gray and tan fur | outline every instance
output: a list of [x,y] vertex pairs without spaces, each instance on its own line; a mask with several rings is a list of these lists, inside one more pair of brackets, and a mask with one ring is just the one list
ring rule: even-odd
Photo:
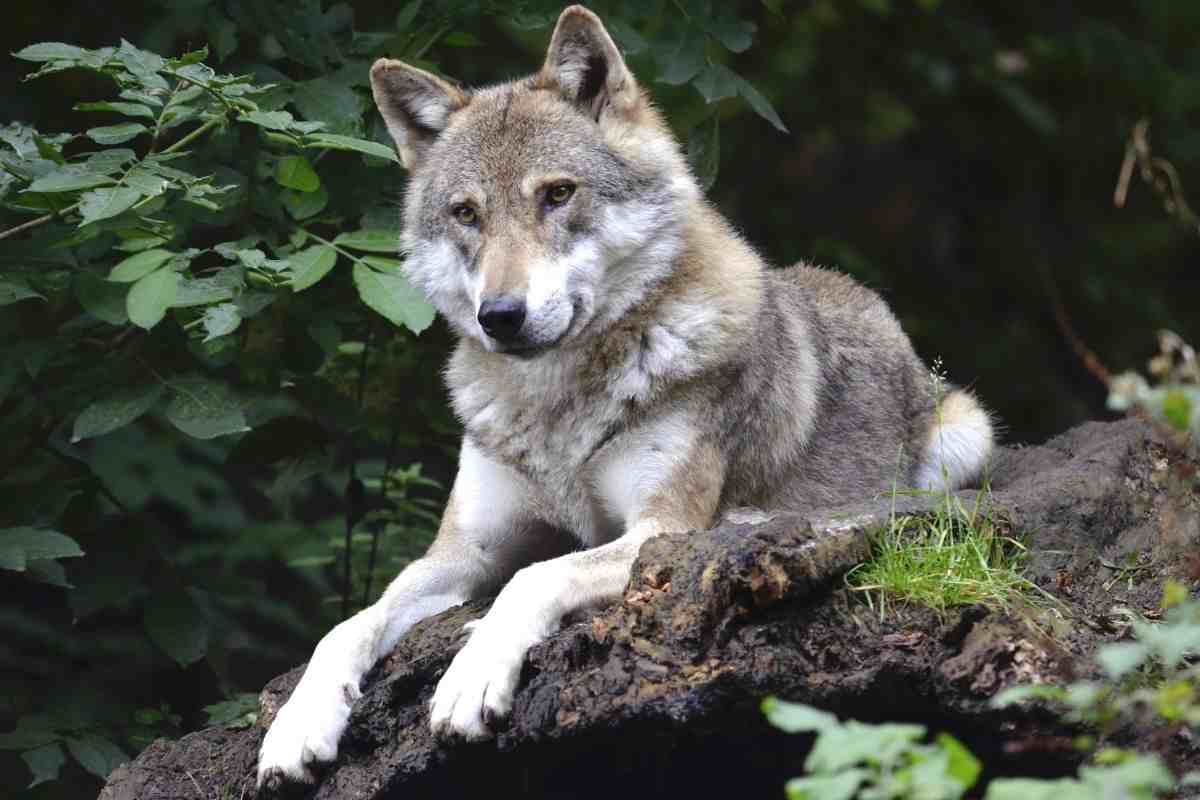
[[[438,684],[431,706],[431,726],[446,737],[486,738],[494,721],[508,713],[527,649],[553,632],[567,613],[619,599],[640,544],[660,532],[705,529],[736,506],[806,509],[869,496],[894,485],[956,488],[976,477],[991,451],[990,417],[966,391],[951,391],[936,409],[929,373],[881,298],[844,275],[806,265],[772,271],[702,196],[670,131],[626,66],[598,18],[579,6],[562,12],[542,70],[524,80],[469,92],[400,62],[380,60],[371,71],[374,95],[410,176],[403,221],[407,272],[461,337],[446,373],[455,409],[465,427],[460,467],[437,538],[426,556],[404,569],[377,603],[336,627],[319,643],[304,676],[264,739],[259,760],[259,784],[312,779],[311,765],[333,759],[363,675],[418,620],[474,597],[500,592]],[[585,549],[548,559],[565,530]]]

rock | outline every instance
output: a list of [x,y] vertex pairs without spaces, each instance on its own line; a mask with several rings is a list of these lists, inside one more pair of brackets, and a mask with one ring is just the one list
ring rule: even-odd
[[[1180,463],[1141,421],[1084,424],[1041,446],[1003,449],[990,476],[992,512],[1007,518],[1029,547],[1028,577],[1065,604],[1054,614],[1018,609],[1006,614],[972,606],[941,618],[926,609],[908,609],[882,620],[842,588],[841,575],[866,555],[869,533],[886,524],[891,514],[921,513],[932,500],[891,496],[811,515],[780,514],[765,522],[728,523],[706,532],[662,536],[644,545],[621,604],[570,624],[530,653],[508,727],[490,743],[451,746],[435,743],[428,730],[427,702],[460,642],[461,625],[482,615],[488,603],[476,602],[446,612],[417,625],[368,677],[336,763],[317,786],[300,792],[320,799],[449,796],[608,797],[638,789],[705,796],[728,792],[777,797],[786,778],[800,773],[807,738],[783,735],[766,726],[758,707],[762,696],[774,694],[868,721],[913,720],[963,738],[994,774],[1030,771],[1029,741],[1059,741],[1067,732],[1039,710],[992,710],[987,701],[999,689],[1020,682],[1072,679],[1090,668],[1087,658],[1097,644],[1122,633],[1115,607],[1155,610],[1165,576],[1196,581],[1193,554],[1200,550],[1200,500],[1186,481],[1172,479]],[[298,668],[273,680],[262,692],[260,722],[248,730],[207,729],[174,742],[158,741],[111,776],[100,798],[252,798],[257,750],[265,728],[302,673]],[[1061,749],[1034,764],[1044,774],[1071,766],[1072,753]]]

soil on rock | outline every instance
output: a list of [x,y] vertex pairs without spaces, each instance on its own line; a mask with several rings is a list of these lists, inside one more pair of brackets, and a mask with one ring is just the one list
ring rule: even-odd
[[[318,798],[455,797],[477,792],[497,796],[606,798],[635,789],[709,796],[727,792],[776,797],[786,779],[798,774],[809,740],[769,729],[757,707],[769,693],[866,721],[913,721],[960,736],[983,760],[991,774],[1057,774],[1074,769],[1069,750],[1052,746],[1068,733],[1039,710],[992,710],[987,701],[1001,688],[1018,683],[1071,680],[1089,673],[1094,647],[1125,635],[1123,608],[1154,613],[1167,576],[1197,586],[1200,545],[1200,501],[1181,458],[1172,455],[1143,423],[1131,421],[1083,425],[1041,446],[1005,449],[991,473],[991,506],[1022,534],[1031,553],[1027,576],[1063,602],[1060,610],[1016,609],[1007,614],[971,606],[944,618],[922,609],[904,609],[884,620],[842,588],[841,575],[868,552],[868,535],[895,513],[920,513],[930,501],[909,497],[883,498],[811,515],[782,514],[762,524],[728,524],[706,532],[662,536],[644,545],[621,604],[570,624],[530,653],[508,726],[493,743],[442,746],[429,734],[427,705],[437,681],[461,643],[462,625],[486,612],[487,602],[467,604],[425,621],[413,629],[366,681],[336,764],[302,794]],[[260,738],[303,671],[300,667],[273,680],[263,691],[259,724],[245,730],[207,729],[173,742],[159,741],[110,776],[101,800],[254,796],[254,772]]]

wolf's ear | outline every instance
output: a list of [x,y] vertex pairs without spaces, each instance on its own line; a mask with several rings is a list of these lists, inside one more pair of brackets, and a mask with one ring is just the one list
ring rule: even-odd
[[611,104],[621,110],[627,110],[639,97],[636,84],[619,51],[598,17],[583,6],[574,5],[565,9],[559,17],[540,77],[557,85],[564,96],[597,120],[605,106]]
[[452,113],[466,106],[469,100],[464,92],[430,73],[396,60],[378,59],[371,68],[371,86],[375,102],[398,149],[403,165],[411,170],[419,160],[426,148],[446,126]]

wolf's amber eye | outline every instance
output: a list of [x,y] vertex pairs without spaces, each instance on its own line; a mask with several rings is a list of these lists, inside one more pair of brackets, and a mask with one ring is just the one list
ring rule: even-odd
[[451,210],[453,215],[459,223],[468,226],[475,226],[478,222],[478,215],[475,209],[471,206],[467,204],[457,204]]
[[566,203],[572,196],[575,190],[575,186],[568,183],[561,183],[550,187],[546,194],[546,201],[549,206],[560,206]]

